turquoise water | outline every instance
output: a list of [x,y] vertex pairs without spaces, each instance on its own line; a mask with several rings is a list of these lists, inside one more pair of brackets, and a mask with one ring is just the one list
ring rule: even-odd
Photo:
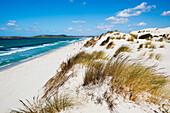
[[5,67],[6,66],[12,65],[14,63],[31,58],[46,52],[51,50],[59,48],[70,44],[76,42],[83,40],[85,40],[82,38],[25,38],[21,39],[0,39],[0,69]]

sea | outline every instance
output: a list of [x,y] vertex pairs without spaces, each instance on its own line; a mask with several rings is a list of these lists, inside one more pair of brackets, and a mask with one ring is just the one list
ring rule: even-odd
[[43,55],[56,49],[58,49],[62,47],[66,46],[70,44],[84,40],[84,38],[19,38],[17,39],[0,39],[0,71],[13,66],[19,63],[24,62],[37,57]]

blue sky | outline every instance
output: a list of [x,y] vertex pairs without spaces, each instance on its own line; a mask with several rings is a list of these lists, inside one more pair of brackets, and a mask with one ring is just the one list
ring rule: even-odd
[[170,10],[169,6],[170,2],[169,0],[144,0],[146,1],[138,0],[0,0],[0,36],[30,36],[42,34],[56,34],[79,35],[98,35],[106,32],[112,30],[119,30],[126,33],[133,30],[140,30],[138,29],[157,27],[161,28],[166,27],[170,27]]

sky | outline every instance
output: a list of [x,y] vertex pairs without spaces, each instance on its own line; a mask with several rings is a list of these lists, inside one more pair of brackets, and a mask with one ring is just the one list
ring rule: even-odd
[[146,28],[159,28],[170,27],[170,0],[144,0],[146,1],[138,0],[0,0],[0,36],[23,36],[46,35],[56,35],[60,34],[75,35],[82,35],[86,36],[89,35],[98,35],[110,31],[118,30],[122,32],[127,33],[134,30],[138,30]]

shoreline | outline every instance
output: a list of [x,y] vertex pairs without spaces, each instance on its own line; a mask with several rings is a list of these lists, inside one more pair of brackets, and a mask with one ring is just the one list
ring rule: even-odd
[[[72,44],[77,43],[75,42],[70,44],[69,44],[65,46],[54,49],[50,50],[51,51],[46,51],[46,52],[35,55],[31,57],[29,57],[25,59],[15,62],[4,65],[0,67],[0,72],[4,71],[5,70],[9,69],[15,66],[29,61],[34,59],[45,55],[55,51],[59,49],[61,49]],[[81,42],[80,40],[79,42]],[[86,39],[85,38],[85,40],[86,40]]]
[[20,107],[22,107],[22,105],[19,101],[19,99],[23,100],[27,99],[31,101],[34,96],[42,95],[42,89],[45,83],[52,77],[56,74],[56,70],[60,67],[60,64],[64,61],[65,61],[71,56],[79,52],[80,49],[86,41],[86,38],[85,40],[78,42],[73,43],[63,47],[55,49],[45,54],[21,63],[12,67],[9,68],[2,71],[0,71],[0,101],[0,108],[0,112],[4,113],[8,112],[12,109],[16,109]]

